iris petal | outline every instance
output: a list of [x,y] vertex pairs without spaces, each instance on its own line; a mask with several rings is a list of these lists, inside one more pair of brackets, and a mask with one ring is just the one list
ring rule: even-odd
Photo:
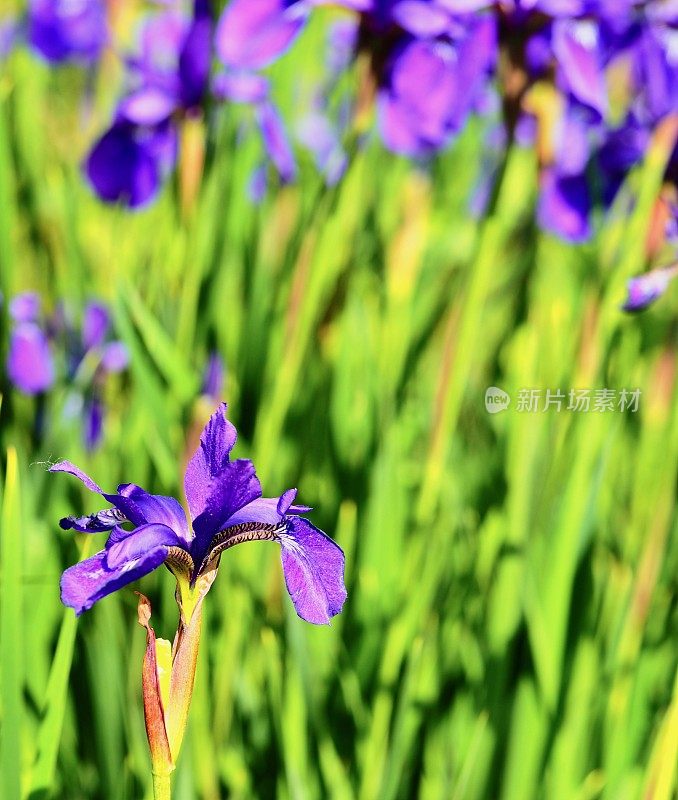
[[333,540],[305,519],[293,517],[290,521],[287,533],[280,535],[279,539],[282,550],[281,557],[287,588],[298,615],[303,619],[314,624],[328,624],[331,618],[340,612],[347,595],[344,583],[344,553]]
[[73,608],[78,616],[90,608],[97,601],[154,570],[163,563],[167,549],[164,545],[147,551],[140,557],[122,563],[113,570],[107,564],[107,554],[104,550],[64,571],[61,580],[61,599],[64,604]]
[[193,522],[193,528],[195,532],[194,559],[200,562],[203,549],[207,547],[212,537],[227,525],[231,525],[230,517],[261,495],[261,487],[251,461],[242,459],[226,463],[224,469],[212,480],[210,493],[206,500],[204,511]]
[[182,546],[182,543],[174,531],[165,525],[159,524],[147,524],[139,527],[114,541],[109,540],[106,550],[106,566],[112,570],[119,568],[142,557],[147,553],[159,547]]
[[234,0],[227,6],[218,23],[216,34],[216,48],[218,56],[227,66],[249,69],[258,69],[267,65],[283,54],[303,28],[308,14],[308,8],[304,2],[290,3],[285,0],[259,0],[255,3],[250,0]]
[[226,417],[227,406],[222,402],[211,417],[201,434],[200,445],[188,464],[184,479],[184,488],[187,502],[193,519],[197,517],[204,511],[209,494],[213,477],[220,473],[229,461],[231,451],[237,441],[237,433],[235,428]]

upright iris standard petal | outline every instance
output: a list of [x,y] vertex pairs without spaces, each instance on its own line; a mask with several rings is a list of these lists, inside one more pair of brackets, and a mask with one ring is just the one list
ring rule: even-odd
[[298,615],[303,619],[314,624],[328,624],[331,618],[341,611],[347,595],[344,583],[344,555],[341,549],[325,534],[306,520],[298,517],[290,519],[287,532],[279,536],[283,569],[287,588]]
[[27,394],[37,394],[50,388],[54,381],[55,374],[53,358],[47,337],[40,327],[31,321],[18,324],[11,333],[7,363],[7,372],[10,380],[19,390]]
[[212,27],[211,12],[209,0],[194,0],[193,18],[180,53],[178,70],[180,89],[180,99],[183,107],[189,109],[196,107],[201,103],[207,87],[211,62],[211,41]]
[[243,458],[226,464],[213,481],[202,512],[193,520],[193,528],[196,534],[194,546],[197,561],[201,561],[203,552],[214,535],[227,525],[231,516],[261,495],[261,487],[252,462]]
[[61,599],[64,604],[73,608],[78,616],[90,608],[94,603],[117,590],[148,574],[162,564],[166,557],[167,548],[164,544],[144,552],[142,555],[121,563],[113,569],[108,566],[106,551],[102,551],[66,570],[61,577]]
[[187,466],[184,478],[184,487],[186,498],[192,517],[196,518],[204,511],[211,488],[213,479],[223,471],[230,458],[230,453],[236,443],[237,437],[236,429],[226,416],[227,404],[221,403],[206,425],[201,435],[199,447]]
[[259,69],[268,65],[285,52],[305,25],[308,14],[307,4],[303,2],[291,2],[287,0],[233,0],[226,7],[218,23],[215,43],[218,56],[224,64],[231,67],[249,69]]

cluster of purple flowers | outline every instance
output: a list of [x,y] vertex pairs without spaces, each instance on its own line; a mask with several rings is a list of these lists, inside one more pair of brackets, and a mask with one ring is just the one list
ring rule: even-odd
[[[349,21],[340,20],[341,40],[332,42],[334,70],[343,70],[354,58],[362,63],[353,119],[370,107],[376,109],[377,129],[387,149],[422,160],[450,144],[472,112],[501,113],[505,139],[536,147],[539,158],[538,218],[542,227],[570,241],[584,241],[591,235],[593,209],[610,207],[629,172],[642,158],[657,127],[678,114],[678,10],[675,0],[306,0],[231,0],[216,20],[210,0],[194,0],[191,14],[182,0],[170,0],[144,21],[139,36],[139,53],[126,59],[127,86],[108,130],[96,142],[86,162],[86,175],[100,198],[137,208],[153,199],[178,160],[178,132],[183,118],[202,115],[217,100],[250,105],[269,158],[284,182],[295,179],[297,162],[264,70],[292,46],[318,5],[349,10]],[[31,0],[26,26],[29,41],[48,60],[95,59],[108,40],[104,0]],[[298,134],[331,184],[340,178],[347,160],[321,101],[315,112],[297,123]],[[667,167],[666,183],[675,195],[678,178],[678,151],[675,147]]]
[[124,370],[128,361],[127,351],[122,342],[110,339],[111,320],[108,309],[100,302],[90,302],[85,306],[80,327],[76,327],[61,304],[49,317],[43,313],[39,296],[31,291],[14,296],[8,305],[12,323],[6,367],[8,379],[19,392],[29,395],[42,395],[50,390],[60,378],[79,391],[71,396],[82,415],[84,444],[89,451],[96,448],[101,440],[103,432],[104,410],[103,396],[107,376]]

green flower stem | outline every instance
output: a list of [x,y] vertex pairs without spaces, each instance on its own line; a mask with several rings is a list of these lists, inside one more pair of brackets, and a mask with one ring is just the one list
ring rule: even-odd
[[154,800],[171,800],[171,787],[170,774],[165,773],[161,774],[153,773],[153,790]]

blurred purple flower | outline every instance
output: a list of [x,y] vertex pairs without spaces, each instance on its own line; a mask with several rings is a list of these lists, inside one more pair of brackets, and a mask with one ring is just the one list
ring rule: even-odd
[[35,322],[20,322],[13,329],[10,335],[9,351],[7,361],[7,372],[9,378],[16,388],[25,394],[32,395],[46,391],[53,385],[55,374],[53,357],[48,340],[43,330]]
[[93,62],[99,57],[108,39],[106,5],[104,0],[29,0],[27,15],[27,37],[32,48],[48,62],[59,63],[68,60],[77,60],[87,62]]
[[210,353],[206,367],[203,374],[202,386],[201,393],[216,402],[220,401],[224,387],[225,371],[223,361],[218,352],[214,351]]
[[327,114],[319,110],[315,110],[303,117],[297,125],[297,137],[313,155],[317,168],[323,176],[327,186],[335,186],[343,175],[346,169],[348,161],[335,127],[330,120]]
[[[326,624],[341,611],[345,598],[343,552],[329,537],[301,516],[312,510],[305,506],[293,505],[297,490],[289,489],[279,497],[264,498],[251,460],[230,460],[230,454],[237,437],[235,427],[226,419],[226,405],[221,403],[203,430],[199,447],[186,468],[184,486],[190,515],[188,519],[179,502],[171,497],[151,495],[135,484],[120,484],[116,493],[108,494],[78,468],[68,461],[62,461],[49,468],[53,472],[66,472],[78,478],[88,489],[103,496],[113,507],[85,517],[69,517],[61,520],[60,527],[88,533],[111,531],[104,550],[66,570],[61,579],[62,602],[81,614],[99,600],[164,564],[194,585],[199,578],[217,567],[222,553],[236,544],[252,540],[274,541],[280,544],[283,570],[288,591],[299,617],[314,624]],[[126,522],[133,526],[131,531],[122,527]]]
[[176,116],[191,113],[200,106],[208,85],[211,55],[211,16],[209,0],[194,0],[192,19],[171,10],[155,16],[146,22],[141,33],[141,56],[127,60],[131,89],[119,104],[112,125],[95,144],[85,164],[85,172],[94,190],[101,199],[107,202],[121,202],[131,208],[142,207],[155,198],[165,178],[176,164],[178,149]]
[[254,114],[266,152],[284,183],[296,179],[297,166],[281,114],[271,99],[269,81],[257,71],[272,63],[285,53],[302,30],[308,18],[310,5],[302,0],[260,0],[256,3],[246,0],[234,0],[226,6],[219,20],[215,36],[215,50],[226,71],[217,75],[213,82],[213,91],[219,99],[249,104],[254,108]]
[[9,349],[6,366],[9,379],[18,390],[26,394],[33,395],[46,391],[53,385],[55,377],[54,359],[48,337],[40,324],[41,302],[38,294],[34,292],[24,292],[13,297],[9,302],[9,314],[14,323],[10,336]]
[[228,67],[246,70],[258,70],[272,63],[286,51],[304,27],[309,13],[309,4],[301,0],[232,0],[226,7],[218,23],[215,38],[215,46],[218,57]]
[[462,127],[474,106],[480,99],[497,58],[496,21],[494,15],[463,13],[478,10],[479,3],[456,3],[451,0],[402,0],[357,3],[352,0],[339,0],[338,4],[361,12],[355,51],[369,53],[376,90],[380,133],[386,146],[395,152],[418,156],[443,148]]
[[9,313],[11,318],[17,323],[26,322],[35,322],[39,319],[41,311],[41,301],[39,295],[34,292],[29,291],[18,294],[9,301]]
[[107,375],[124,370],[128,363],[127,351],[122,341],[108,341],[111,325],[110,313],[102,302],[90,302],[85,307],[80,329],[72,323],[60,305],[49,318],[42,318],[40,297],[35,292],[25,292],[12,298],[9,303],[9,313],[15,325],[11,331],[7,367],[8,377],[17,389],[26,394],[37,394],[48,390],[54,385],[57,375],[54,353],[59,352],[64,357],[59,361],[66,366],[64,377],[70,385],[76,385],[77,407],[84,411],[83,436],[87,448],[92,449],[99,444],[103,428],[104,411],[103,392]]
[[86,304],[83,314],[81,329],[79,333],[71,325],[66,328],[67,360],[70,365],[71,381],[81,372],[81,366],[87,361],[93,362],[94,366],[89,382],[81,387],[84,394],[84,420],[83,435],[86,448],[91,451],[98,446],[102,438],[105,413],[103,398],[103,392],[107,376],[125,370],[129,361],[126,346],[121,341],[107,341],[111,326],[111,319],[109,310],[102,302],[92,301]]
[[678,264],[667,268],[655,269],[645,274],[629,280],[627,286],[627,298],[621,309],[629,312],[637,312],[645,309],[665,293],[671,280],[678,274]]

